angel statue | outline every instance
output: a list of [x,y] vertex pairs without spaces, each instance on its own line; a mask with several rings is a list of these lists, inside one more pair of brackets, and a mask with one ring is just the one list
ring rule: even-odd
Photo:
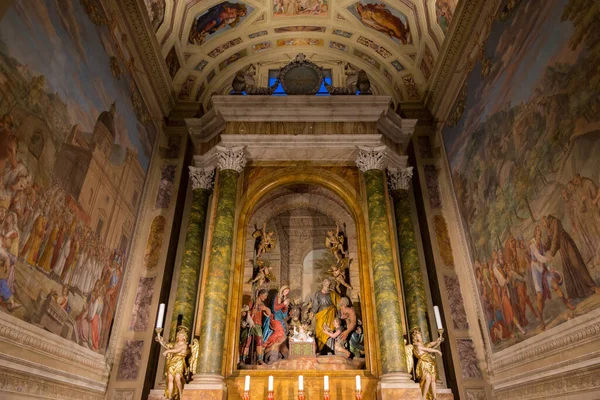
[[327,232],[327,236],[325,239],[325,247],[329,249],[333,254],[338,262],[345,258],[346,252],[344,249],[345,241],[344,233],[340,231],[339,223],[336,223],[336,231],[330,230]]
[[272,230],[267,232],[266,227],[266,223],[264,223],[263,228],[259,230],[255,225],[255,230],[252,235],[255,240],[255,251],[256,259],[261,258],[262,254],[269,252],[275,247],[276,243],[276,239]]
[[406,354],[405,352],[408,371],[412,371],[414,364],[413,356],[418,359],[416,370],[416,377],[419,381],[422,399],[431,400],[437,399],[436,384],[437,373],[436,364],[434,353],[443,354],[435,348],[440,345],[444,337],[440,335],[437,340],[424,344],[421,332],[419,328],[413,328],[411,332],[412,340],[412,344],[405,344]]
[[354,288],[346,282],[346,271],[348,268],[350,260],[348,259],[343,259],[336,264],[333,264],[328,271],[333,279],[335,283],[335,291],[340,294],[342,294],[341,290],[342,286],[346,287],[348,291]]
[[[155,340],[166,350],[162,353],[166,358],[166,362],[165,375],[167,382],[165,390],[165,398],[171,400],[180,400],[182,397],[184,383],[188,383],[196,372],[196,367],[199,355],[200,346],[198,339],[194,339],[191,345],[188,345],[188,328],[184,326],[178,326],[175,343],[167,343],[158,331]],[[174,390],[174,382],[176,386],[176,390]]]

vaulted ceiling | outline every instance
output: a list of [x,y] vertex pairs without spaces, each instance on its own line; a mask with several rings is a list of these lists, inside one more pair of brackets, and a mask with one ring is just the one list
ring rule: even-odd
[[363,69],[368,73],[374,93],[391,95],[396,103],[422,101],[446,32],[458,0],[355,0],[143,0],[167,65],[179,102],[203,102],[205,106],[213,93],[225,94],[230,90],[233,77],[239,70],[249,70],[253,75],[257,86],[267,86],[267,70],[278,68],[288,63],[299,53],[303,53],[312,61],[333,71],[335,86],[343,86],[347,71]]

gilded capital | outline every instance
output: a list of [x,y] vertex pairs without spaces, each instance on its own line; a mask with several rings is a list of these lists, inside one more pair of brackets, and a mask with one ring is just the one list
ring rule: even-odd
[[216,146],[216,151],[218,167],[222,170],[233,170],[239,173],[242,171],[246,164],[246,159],[244,153],[244,146],[228,147],[220,146]]
[[364,172],[375,169],[383,170],[385,168],[385,164],[386,146],[370,147],[362,146],[358,146],[358,155],[356,160],[356,164],[360,171]]
[[412,178],[413,174],[413,167],[409,167],[405,168],[388,168],[388,183],[390,191],[391,192],[398,190],[408,190],[410,186],[410,182]]
[[211,167],[200,168],[200,167],[189,166],[189,175],[192,182],[192,186],[193,190],[200,189],[212,190],[214,182],[215,168]]

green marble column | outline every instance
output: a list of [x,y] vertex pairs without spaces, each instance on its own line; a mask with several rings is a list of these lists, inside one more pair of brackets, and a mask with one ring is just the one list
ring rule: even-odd
[[370,232],[371,254],[375,296],[375,302],[382,368],[382,374],[403,373],[407,372],[401,315],[400,302],[397,289],[396,268],[393,261],[388,212],[385,195],[385,176],[383,170],[384,148],[360,149],[357,164],[363,173],[366,185],[368,215]]
[[175,302],[170,330],[170,342],[175,340],[176,329],[179,315],[183,315],[182,325],[187,327],[192,332],[201,267],[201,258],[203,247],[203,241],[206,222],[208,202],[212,188],[214,175],[214,168],[206,168],[189,167],[193,190],[192,195],[192,200],[184,250],[175,297]]
[[223,350],[225,345],[225,333],[227,319],[231,276],[233,268],[232,261],[232,251],[236,202],[237,182],[239,175],[245,164],[243,156],[243,148],[237,148],[231,149],[221,148],[218,152],[220,170],[219,174],[217,206],[206,283],[203,294],[204,300],[199,339],[201,351],[197,366],[197,373],[222,375]]
[[424,283],[416,243],[414,227],[412,222],[408,188],[412,172],[412,167],[401,170],[392,170],[388,171],[390,189],[394,203],[399,250],[403,283],[403,290],[407,313],[409,332],[415,327],[420,328],[424,342],[430,342],[430,337],[427,316],[427,302]]

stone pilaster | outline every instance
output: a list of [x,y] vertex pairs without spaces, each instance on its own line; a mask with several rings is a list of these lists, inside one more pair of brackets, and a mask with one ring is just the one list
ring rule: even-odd
[[243,147],[217,147],[217,157],[219,169],[218,194],[215,221],[205,288],[203,295],[205,299],[202,314],[199,340],[201,351],[197,367],[197,373],[202,375],[221,376],[222,372],[223,350],[225,343],[225,332],[228,310],[229,292],[232,269],[232,249],[234,234],[237,182],[238,178],[246,163]]
[[403,290],[407,311],[409,331],[416,327],[421,329],[424,342],[429,342],[430,338],[427,317],[427,303],[424,282],[417,249],[414,227],[412,222],[408,191],[412,174],[412,167],[401,169],[388,169],[388,179],[389,187],[394,203],[395,215],[403,284]]
[[190,166],[189,173],[192,185],[192,201],[188,226],[187,228],[185,245],[176,292],[170,331],[170,340],[174,341],[175,337],[178,315],[182,316],[182,325],[187,327],[192,332],[193,323],[201,266],[201,259],[203,247],[203,240],[206,222],[208,201],[213,186],[215,167],[201,168]]
[[373,281],[375,292],[375,304],[379,337],[382,371],[384,375],[389,374],[406,378],[397,380],[411,381],[407,373],[401,316],[400,301],[397,289],[397,282],[392,253],[392,245],[387,215],[388,211],[385,195],[385,184],[384,165],[386,146],[371,148],[360,147],[356,163],[358,167],[364,174],[366,186],[368,214],[370,234]]

